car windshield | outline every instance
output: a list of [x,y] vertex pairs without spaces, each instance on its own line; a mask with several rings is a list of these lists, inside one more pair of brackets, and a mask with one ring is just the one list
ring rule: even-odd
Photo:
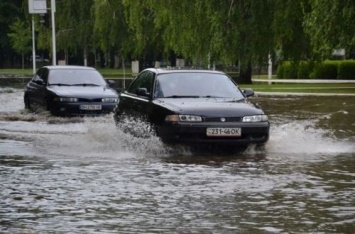
[[157,78],[155,93],[155,97],[160,98],[164,97],[167,98],[185,98],[183,97],[192,98],[204,97],[219,98],[224,98],[243,99],[244,97],[238,87],[231,81],[229,77],[223,74],[208,73],[196,72],[176,72],[178,73],[160,74]]
[[96,86],[105,86],[106,84],[105,80],[103,78],[100,74],[100,73],[95,70],[77,69],[59,69],[55,70],[50,70],[48,84],[51,85],[76,85],[81,86],[79,85]]

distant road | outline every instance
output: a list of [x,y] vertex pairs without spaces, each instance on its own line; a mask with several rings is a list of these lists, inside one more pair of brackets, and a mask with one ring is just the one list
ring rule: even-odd
[[[355,80],[337,80],[317,79],[252,79],[253,83],[285,83],[299,83],[318,84],[355,84]],[[258,95],[262,96],[267,95],[290,96],[355,96],[355,93],[317,93],[295,92],[274,92],[276,91],[269,92],[255,91],[255,94]],[[289,89],[293,89],[295,88],[291,88]]]
[[355,83],[355,80],[336,80],[318,79],[252,79],[253,82],[258,83],[256,82],[265,83],[269,83],[267,82],[276,83]]
[[355,93],[310,93],[286,92],[269,92],[255,91],[255,96],[348,96],[355,97]]

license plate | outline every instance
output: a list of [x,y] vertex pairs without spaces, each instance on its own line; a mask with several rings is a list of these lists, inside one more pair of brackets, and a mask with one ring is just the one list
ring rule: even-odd
[[206,134],[208,135],[206,136],[224,137],[229,136],[234,137],[238,136],[237,137],[241,136],[241,128],[207,128]]
[[101,110],[102,108],[102,106],[100,105],[81,105],[80,108],[82,110]]

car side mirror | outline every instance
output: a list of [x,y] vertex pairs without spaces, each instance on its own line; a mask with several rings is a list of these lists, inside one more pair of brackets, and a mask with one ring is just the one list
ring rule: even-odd
[[247,97],[255,96],[254,95],[254,91],[251,89],[247,89],[243,90],[244,95]]
[[44,85],[45,84],[43,80],[35,80],[34,82],[39,85]]
[[113,80],[107,80],[107,82],[108,86],[112,88],[113,87],[115,86],[115,81]]
[[149,95],[149,94],[146,88],[139,88],[136,90],[136,94],[139,96],[144,96],[148,97]]

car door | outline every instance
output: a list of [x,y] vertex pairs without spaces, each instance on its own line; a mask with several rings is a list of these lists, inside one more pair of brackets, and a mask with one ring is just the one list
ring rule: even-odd
[[126,91],[123,92],[120,97],[119,108],[121,112],[127,115],[136,119],[140,119],[146,121],[149,115],[149,112],[151,108],[151,104],[153,87],[155,76],[154,72],[148,71],[144,71],[137,76],[137,77],[131,84]]
[[43,107],[45,107],[46,100],[45,102],[47,92],[46,92],[48,80],[48,69],[46,68],[42,68],[38,71],[38,75],[36,78],[34,82],[35,84],[35,88],[36,90],[34,94],[35,102]]
[[39,85],[38,90],[38,99],[41,106],[46,107],[48,92],[47,88],[48,82],[48,78],[49,70],[47,68],[43,68],[40,74],[40,78],[43,84]]
[[29,99],[31,103],[37,105],[41,105],[42,102],[40,96],[41,96],[40,93],[44,88],[44,82],[42,78],[41,77],[42,72],[43,74],[43,69],[39,69],[35,74],[29,83],[27,84],[26,89],[27,98]]

